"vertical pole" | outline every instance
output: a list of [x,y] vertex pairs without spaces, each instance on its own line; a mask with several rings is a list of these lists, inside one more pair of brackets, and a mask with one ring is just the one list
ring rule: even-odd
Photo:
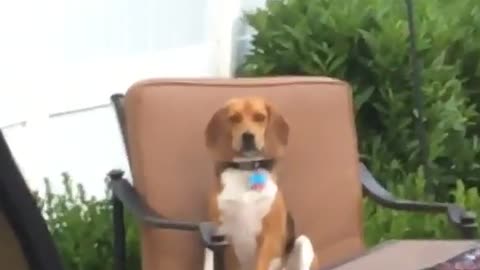
[[414,99],[414,110],[413,114],[415,119],[416,131],[419,142],[421,159],[424,166],[426,179],[429,180],[430,176],[429,151],[429,147],[425,125],[424,120],[424,99],[421,87],[422,87],[421,68],[420,62],[418,58],[416,44],[416,32],[414,14],[413,0],[405,0],[407,13],[408,24],[409,30],[410,56],[412,72],[412,79]]
[[214,254],[214,270],[224,270],[225,268],[225,261],[224,259],[225,245],[221,243],[225,243],[225,237],[222,235],[213,235],[211,241],[214,243],[219,244],[213,248]]
[[[113,230],[114,234],[113,243],[114,254],[113,270],[126,270],[126,246],[125,235],[124,212],[123,205],[121,201],[113,193],[112,197],[113,211]],[[121,180],[123,177],[123,171],[115,170],[109,173],[110,180],[113,181]]]
[[220,247],[214,251],[214,270],[223,270],[225,269],[224,254],[224,247]]

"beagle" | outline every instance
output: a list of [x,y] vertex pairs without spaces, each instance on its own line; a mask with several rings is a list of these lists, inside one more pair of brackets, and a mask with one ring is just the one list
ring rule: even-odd
[[245,97],[229,99],[224,106],[216,111],[208,123],[205,132],[206,145],[213,159],[216,178],[213,185],[209,203],[209,218],[218,225],[219,233],[225,235],[230,244],[225,253],[226,270],[309,270],[316,267],[316,257],[310,240],[305,236],[295,237],[293,220],[287,210],[284,199],[277,183],[277,162],[284,156],[288,142],[289,126],[283,116],[261,97]]

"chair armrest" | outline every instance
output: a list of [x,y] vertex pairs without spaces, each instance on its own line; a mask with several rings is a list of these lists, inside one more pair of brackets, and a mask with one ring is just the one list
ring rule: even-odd
[[144,201],[131,184],[125,179],[123,177],[124,172],[119,170],[114,170],[109,173],[110,180],[110,186],[114,196],[119,199],[129,212],[131,212],[136,219],[145,223],[159,228],[168,229],[184,230],[189,231],[194,231],[199,229],[198,223],[171,220],[162,216],[145,203]]
[[[219,235],[217,228],[214,223],[204,222],[199,224],[200,235],[203,245],[207,248],[206,250],[204,262],[204,270],[211,270],[213,265],[213,270],[225,270],[225,248],[228,244],[224,235]],[[209,254],[213,253],[213,258]]]
[[228,244],[224,235],[218,234],[218,231],[216,225],[210,222],[203,222],[199,224],[199,229],[201,237],[202,242],[204,246],[212,250],[217,250],[217,248],[226,246]]
[[467,211],[459,206],[451,203],[427,202],[414,201],[410,200],[397,199],[376,180],[365,165],[361,162],[360,167],[360,176],[364,193],[366,194],[376,202],[383,206],[397,210],[403,210],[420,212],[441,213],[447,214],[450,222],[459,229],[465,238],[474,238],[477,230],[476,216],[474,212]]
[[119,199],[124,206],[134,215],[136,219],[153,226],[164,229],[170,229],[190,231],[199,231],[202,242],[205,246],[213,250],[219,247],[225,246],[227,244],[224,237],[221,235],[216,234],[217,230],[216,226],[213,223],[205,222],[198,223],[172,220],[164,217],[158,213],[145,203],[135,189],[123,176],[124,172],[120,170],[112,170],[109,174],[111,188],[114,196]]

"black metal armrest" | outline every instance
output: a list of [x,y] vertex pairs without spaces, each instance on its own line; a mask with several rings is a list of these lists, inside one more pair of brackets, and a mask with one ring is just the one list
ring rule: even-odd
[[199,226],[197,223],[180,221],[174,221],[166,218],[159,214],[145,203],[130,183],[125,179],[123,177],[124,172],[119,170],[112,170],[109,174],[111,180],[110,185],[113,193],[122,203],[135,217],[137,219],[145,223],[159,228],[192,231],[198,230]]
[[466,210],[457,205],[450,203],[427,202],[423,202],[399,199],[396,198],[382,186],[379,183],[372,175],[365,165],[361,162],[360,167],[360,176],[364,193],[381,205],[392,209],[422,212],[439,213],[446,213],[450,222],[459,229],[464,237],[470,239],[475,237],[477,232],[476,214]]
[[203,245],[212,251],[213,251],[214,256],[213,258],[214,270],[221,270],[225,269],[225,260],[224,256],[225,248],[228,244],[224,235],[219,234],[216,226],[212,223],[207,222],[199,223],[199,228],[202,241]]
[[125,179],[123,177],[124,172],[120,170],[114,170],[109,173],[111,189],[115,197],[119,199],[122,203],[135,217],[137,219],[147,224],[164,229],[171,229],[191,231],[200,231],[202,243],[207,247],[213,250],[218,247],[226,245],[226,242],[223,236],[217,234],[217,228],[213,223],[205,222],[198,223],[181,221],[175,221],[164,217],[151,208],[145,203],[132,185]]
[[218,234],[218,232],[217,228],[214,223],[207,222],[203,222],[199,224],[199,228],[200,234],[202,239],[201,239],[205,247],[207,247],[212,250],[215,251],[220,247],[220,248],[225,246],[229,244],[228,243],[224,235]]

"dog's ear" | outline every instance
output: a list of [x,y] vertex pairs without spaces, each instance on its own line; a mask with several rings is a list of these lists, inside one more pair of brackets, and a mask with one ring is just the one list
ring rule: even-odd
[[209,121],[206,127],[205,132],[205,136],[206,144],[208,148],[212,148],[219,144],[219,140],[220,142],[226,136],[228,120],[227,113],[227,108],[221,108],[215,112]]
[[268,123],[266,132],[269,140],[272,140],[280,144],[280,146],[284,147],[288,144],[289,130],[289,125],[286,120],[271,104],[267,104],[268,119]]

